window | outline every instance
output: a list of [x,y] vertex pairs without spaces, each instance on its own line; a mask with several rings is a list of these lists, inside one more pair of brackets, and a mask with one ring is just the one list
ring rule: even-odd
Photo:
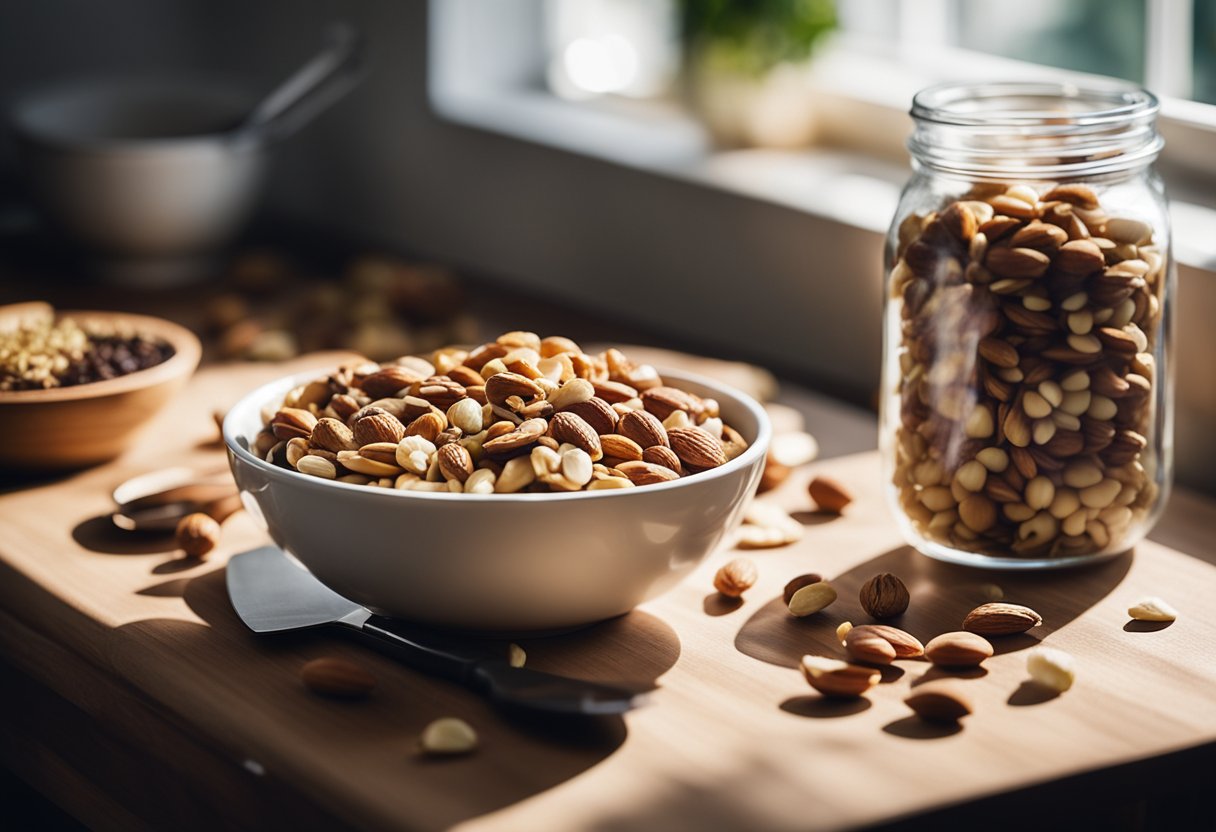
[[[687,106],[696,78],[679,77],[688,60],[681,52],[679,9],[687,0],[432,0],[431,98],[437,111],[451,120],[639,168],[811,210],[808,182],[820,174],[855,184],[866,181],[889,202],[905,175],[908,105],[916,90],[945,80],[1111,76],[1146,85],[1163,96],[1161,127],[1167,141],[1164,164],[1189,173],[1176,179],[1175,195],[1212,203],[1211,191],[1190,195],[1194,172],[1216,179],[1216,0],[903,0],[836,0],[836,31],[822,41],[809,72],[816,127],[815,147],[796,154],[740,154],[714,145],[711,110]],[[768,110],[793,113],[805,105],[801,98]]]

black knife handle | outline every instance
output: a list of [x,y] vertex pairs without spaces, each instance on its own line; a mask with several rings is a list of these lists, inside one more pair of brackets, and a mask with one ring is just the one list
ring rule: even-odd
[[633,692],[610,686],[560,676],[527,668],[512,667],[503,657],[504,645],[500,642],[480,642],[445,636],[429,631],[419,631],[408,623],[373,614],[367,621],[351,630],[371,646],[418,670],[453,681],[479,692],[498,704],[556,713],[579,714],[620,714],[636,706],[640,701]]
[[417,669],[470,686],[479,686],[474,671],[478,664],[491,656],[480,645],[463,643],[427,633],[424,638],[415,635],[412,627],[404,622],[377,615],[373,615],[355,631],[362,634],[368,643]]

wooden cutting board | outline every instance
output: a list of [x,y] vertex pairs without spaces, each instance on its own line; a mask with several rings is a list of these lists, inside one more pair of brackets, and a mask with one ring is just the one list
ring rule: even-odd
[[[224,466],[210,413],[271,376],[333,360],[316,356],[288,367],[244,366],[203,370],[122,459],[101,468],[41,484],[11,484],[0,497],[0,657],[7,681],[0,696],[10,715],[0,732],[5,763],[97,828],[277,826],[495,830],[540,829],[836,829],[884,822],[1030,789],[1042,795],[1064,777],[1072,800],[1101,788],[1149,791],[1201,762],[1210,767],[1216,731],[1216,619],[1210,612],[1216,575],[1209,535],[1216,526],[1216,503],[1179,493],[1155,537],[1128,556],[1090,569],[1029,575],[977,572],[936,563],[904,547],[884,505],[876,453],[829,460],[801,471],[770,499],[787,506],[806,526],[805,538],[793,547],[752,553],[761,577],[740,605],[727,604],[710,589],[713,571],[736,552],[718,552],[677,590],[620,619],[565,637],[524,641],[532,667],[653,688],[649,706],[625,717],[586,724],[506,722],[472,695],[324,633],[264,638],[247,633],[230,608],[224,589],[224,560],[266,540],[247,515],[230,518],[218,553],[203,565],[179,560],[165,540],[126,537],[108,529],[109,492],[122,479],[152,468],[183,464],[207,470]],[[918,681],[938,675],[922,661],[897,662],[867,699],[842,704],[821,700],[794,669],[802,653],[837,654],[836,624],[867,621],[855,598],[862,581],[886,570],[904,578],[914,598],[902,625],[923,640],[957,626],[990,582],[1041,612],[1046,623],[1026,636],[1003,641],[984,671],[964,680],[977,708],[958,730],[935,729],[913,718],[901,701]],[[335,703],[308,694],[297,679],[300,665],[320,655],[346,655],[368,665],[380,681],[373,698],[363,703]],[[432,762],[415,754],[414,743],[421,728],[439,716],[460,716],[477,727],[483,747],[468,758]],[[1026,682],[1024,649],[1042,641],[1075,655],[1079,670],[1075,688],[1053,699]],[[786,580],[808,570],[833,577],[841,600],[813,619],[791,620],[778,597]],[[804,485],[815,470],[827,471],[856,491],[857,501],[841,519],[810,513]],[[1169,627],[1129,624],[1125,608],[1145,594],[1161,595],[1182,612]],[[1025,801],[1006,801],[1003,818],[1025,810]]]

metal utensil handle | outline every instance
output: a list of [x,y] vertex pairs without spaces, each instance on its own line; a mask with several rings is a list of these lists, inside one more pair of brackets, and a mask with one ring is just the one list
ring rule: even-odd
[[389,618],[373,614],[358,630],[375,647],[396,657],[415,668],[469,686],[476,686],[478,681],[473,674],[477,664],[486,658],[483,651],[461,647],[452,643],[436,641],[428,637],[425,644],[411,637],[409,626]]
[[329,25],[326,32],[326,44],[322,51],[293,74],[260,103],[250,116],[233,134],[233,140],[237,142],[275,140],[283,138],[297,130],[348,92],[359,79],[362,67],[363,37],[350,23],[340,22]]

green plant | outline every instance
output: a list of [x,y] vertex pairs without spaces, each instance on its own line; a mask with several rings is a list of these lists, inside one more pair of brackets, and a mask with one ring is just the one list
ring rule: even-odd
[[722,69],[758,76],[783,63],[799,63],[809,57],[820,38],[836,26],[835,0],[681,0],[682,32],[690,54],[695,54]]

